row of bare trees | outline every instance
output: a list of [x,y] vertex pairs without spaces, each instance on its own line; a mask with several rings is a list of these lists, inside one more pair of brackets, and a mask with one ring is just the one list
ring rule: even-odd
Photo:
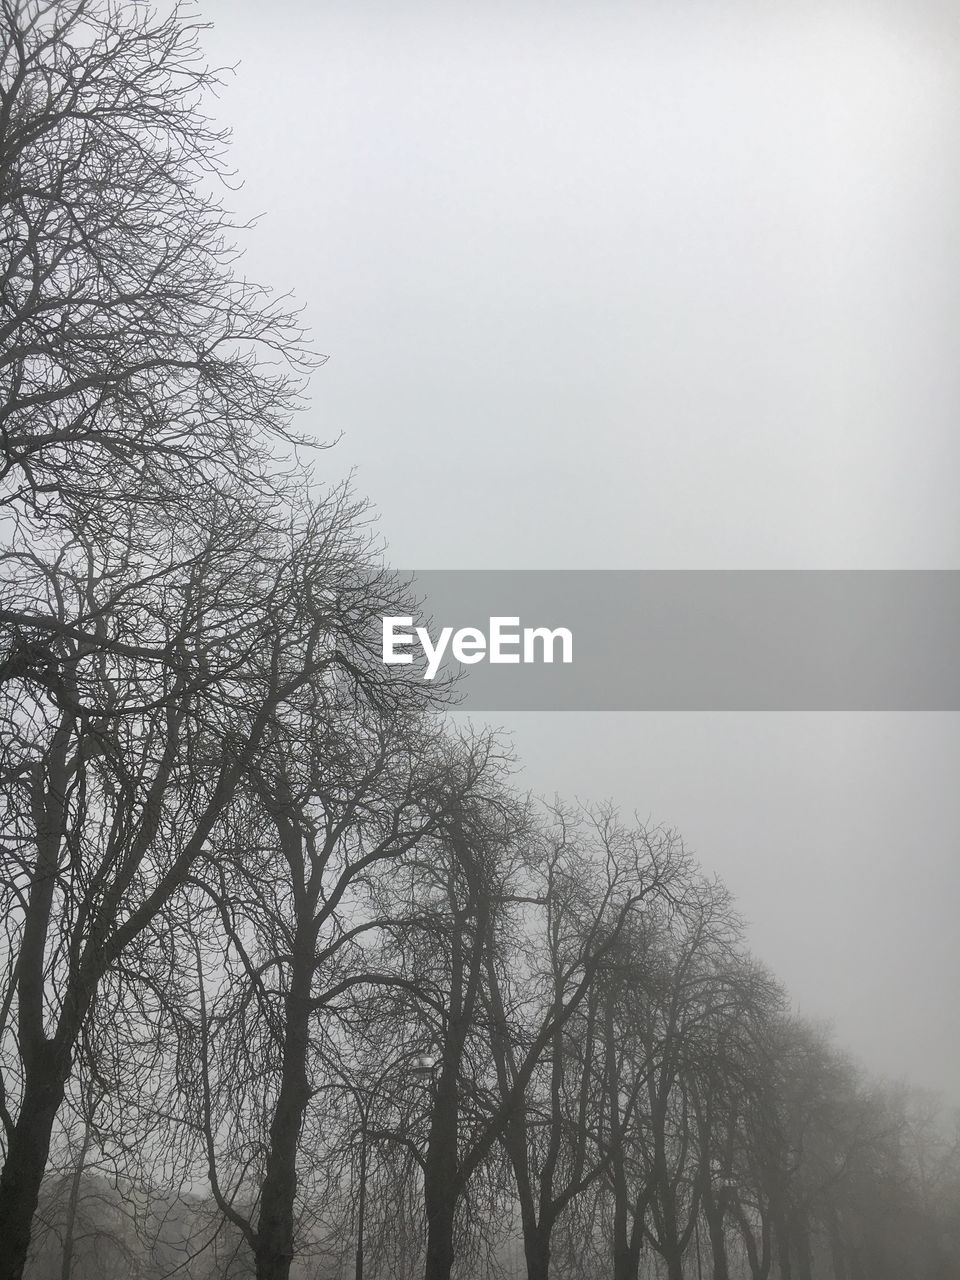
[[[671,833],[624,824],[612,810],[537,806],[512,793],[490,739],[438,739],[428,799],[402,827],[410,777],[386,797],[363,776],[363,813],[352,826],[329,793],[285,797],[286,839],[270,830],[278,812],[273,791],[260,809],[252,795],[203,853],[181,893],[164,912],[83,1056],[96,1067],[85,1113],[68,1102],[74,1147],[64,1164],[60,1200],[42,1220],[58,1228],[61,1263],[69,1248],[70,1202],[84,1158],[128,1189],[144,1250],[158,1276],[182,1268],[200,1277],[228,1229],[234,1275],[438,1276],[500,1275],[519,1246],[526,1277],[711,1277],[718,1280],[952,1276],[956,1271],[960,1151],[919,1097],[868,1084],[822,1035],[791,1018],[776,984],[745,952],[724,890],[700,877]],[[205,1206],[163,1251],[151,1199],[200,1190]]]
[[[214,194],[226,139],[202,113],[217,77],[202,63],[191,13],[111,0],[0,0],[0,379],[0,915],[0,1280],[82,1273],[290,1276],[497,1274],[519,1240],[528,1277],[714,1274],[809,1279],[829,1255],[836,1280],[955,1274],[955,1150],[898,1099],[868,1089],[820,1038],[789,1019],[776,983],[746,954],[728,895],[698,874],[676,836],[589,806],[540,805],[516,792],[498,739],[446,723],[447,686],[379,661],[380,618],[414,612],[407,588],[381,566],[359,502],[345,489],[322,491],[301,463],[291,420],[312,362],[294,312],[237,273],[232,226]],[[917,1245],[896,1272],[876,1244],[895,1223]]]
[[[416,680],[397,681],[376,661],[374,620],[403,604],[403,593],[370,555],[360,506],[344,491],[319,494],[304,472],[274,456],[295,446],[289,423],[310,363],[294,313],[236,273],[229,220],[212,192],[223,170],[223,137],[203,115],[203,98],[217,83],[200,58],[197,23],[179,7],[161,17],[142,4],[3,0],[0,39],[0,200],[4,254],[0,266],[0,520],[3,530],[0,675],[4,964],[0,1019],[4,1150],[0,1186],[0,1276],[21,1275],[55,1124],[89,1041],[99,1045],[87,1069],[98,1080],[104,1053],[149,1078],[158,1064],[180,967],[189,894],[230,835],[276,840],[293,856],[287,811],[317,774],[298,757],[322,758],[348,827],[374,787],[385,824],[389,793],[396,802],[393,831],[383,826],[381,858],[409,843],[431,802],[416,776],[430,764],[419,746],[427,709]],[[281,1231],[270,1198],[288,1176],[281,1160],[266,1183],[260,1237]],[[229,890],[258,873],[256,849],[227,876]],[[292,1084],[278,1109],[277,1133],[299,1104]],[[128,1047],[103,1047],[104,1027],[126,1030]],[[229,912],[222,885],[208,879],[204,888]]]

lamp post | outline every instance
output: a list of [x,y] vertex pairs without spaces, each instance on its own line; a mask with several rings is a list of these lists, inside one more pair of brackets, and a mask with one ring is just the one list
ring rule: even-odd
[[[360,1148],[359,1183],[357,1201],[357,1237],[354,1280],[363,1280],[365,1241],[366,1187],[368,1159],[368,1126],[370,1109],[383,1083],[398,1065],[402,1070],[402,1063],[390,1062],[370,1083],[365,1094],[356,1085],[346,1081],[355,1100],[360,1118]],[[431,1077],[439,1059],[432,1051],[413,1054],[406,1069],[409,1075]]]
[[369,1107],[369,1101],[366,1105],[358,1104],[361,1120],[361,1138],[358,1201],[357,1206],[357,1237],[355,1261],[355,1280],[363,1280],[365,1215],[367,1162],[367,1134]]

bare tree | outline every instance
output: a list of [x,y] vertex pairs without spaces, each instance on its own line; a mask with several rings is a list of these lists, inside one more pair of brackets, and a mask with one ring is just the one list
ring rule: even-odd
[[[501,1148],[519,1170],[529,1210],[533,1187],[530,1163],[543,1148],[526,1126],[536,1124],[535,1083],[554,1049],[562,1054],[567,1026],[588,1006],[593,980],[620,934],[658,884],[665,868],[650,857],[650,846],[619,831],[612,815],[594,815],[600,834],[592,850],[588,840],[566,850],[548,837],[532,809],[492,796],[486,801],[450,810],[434,856],[411,868],[408,897],[419,905],[419,921],[398,940],[398,963],[414,973],[423,995],[415,1021],[435,1061],[425,1131],[393,1135],[412,1144],[422,1173],[426,1230],[424,1266],[428,1280],[448,1277],[458,1252],[458,1223],[476,1204],[504,1194]],[[527,1213],[525,1228],[532,1267],[538,1266],[552,1226],[582,1179],[575,1172],[569,1189],[558,1189],[541,1221]],[[582,868],[577,854],[589,854]]]
[[[268,747],[249,772],[250,792],[225,843],[213,845],[193,879],[219,920],[221,944],[208,959],[197,945],[199,1041],[194,1059],[200,1068],[199,1099],[211,1189],[222,1212],[243,1232],[254,1254],[261,1280],[287,1276],[294,1254],[302,1131],[310,1101],[325,1080],[333,1034],[328,1026],[355,992],[398,985],[403,980],[375,962],[378,934],[390,923],[379,914],[375,882],[436,828],[446,768],[435,732],[423,717],[424,685],[407,684],[407,704],[361,706],[353,696],[306,705],[293,717],[288,706],[271,724]],[[220,989],[207,1007],[204,964]],[[235,980],[223,985],[223,954],[233,966]],[[231,1159],[218,1149],[222,1134],[230,1133]],[[243,1186],[253,1208],[240,1207]],[[241,1179],[228,1191],[228,1177]]]
[[370,651],[365,629],[381,593],[361,558],[355,511],[342,494],[315,505],[270,467],[269,441],[286,438],[308,357],[292,312],[236,273],[230,220],[210,192],[224,171],[224,136],[203,117],[202,97],[218,83],[198,54],[198,26],[180,6],[160,17],[146,5],[100,0],[5,0],[0,11],[0,203],[5,252],[0,275],[0,352],[4,595],[0,615],[6,643],[0,656],[6,968],[0,1011],[4,1161],[0,1182],[1,1276],[20,1276],[56,1113],[96,991],[185,879],[268,735],[279,708],[308,686],[316,704],[336,678],[361,691]]
[[285,304],[235,273],[234,226],[211,192],[228,175],[224,160],[226,136],[203,115],[203,98],[216,88],[219,77],[205,66],[198,45],[199,25],[179,3],[164,17],[145,4],[103,0],[4,0],[0,13],[0,204],[4,253],[0,276],[0,373],[2,377],[0,503],[19,518],[54,519],[65,508],[103,509],[105,520],[135,500],[181,506],[226,475],[242,476],[248,485],[264,481],[264,437],[286,433],[307,358],[301,328]]
[[[525,932],[535,943],[506,951],[501,974],[492,954],[489,990],[493,1050],[499,1100],[509,1110],[502,1141],[510,1159],[519,1200],[529,1280],[545,1280],[550,1271],[552,1235],[561,1216],[606,1172],[607,1152],[600,1129],[603,1121],[602,980],[612,955],[636,925],[621,912],[624,900],[642,909],[676,891],[686,868],[681,844],[670,831],[626,827],[610,808],[569,812],[556,806],[544,835],[542,856],[529,870]],[[524,1092],[514,1094],[523,1056],[546,1025],[551,1030]],[[585,975],[591,975],[586,993],[566,1012]],[[527,965],[517,964],[524,951],[531,957]],[[613,899],[608,888],[620,884]]]
[[372,676],[374,620],[385,607],[382,589],[393,585],[367,569],[349,505],[304,500],[279,526],[262,526],[256,510],[239,503],[198,512],[203,528],[180,526],[148,564],[145,544],[120,549],[114,536],[104,546],[86,532],[51,565],[39,557],[16,556],[18,590],[39,593],[54,619],[83,614],[94,632],[113,618],[123,627],[123,647],[106,648],[64,624],[54,650],[57,663],[4,684],[2,715],[9,728],[3,765],[6,787],[3,812],[8,970],[2,1005],[4,1072],[2,1103],[7,1152],[0,1184],[0,1226],[11,1246],[2,1264],[15,1276],[22,1264],[53,1123],[88,1011],[101,981],[182,885],[268,738],[281,709],[302,702],[322,707],[339,683],[363,702],[366,688],[388,699],[390,682]]

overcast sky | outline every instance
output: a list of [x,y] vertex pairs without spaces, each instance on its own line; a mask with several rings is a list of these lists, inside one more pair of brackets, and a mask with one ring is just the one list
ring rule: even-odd
[[[327,363],[316,376],[303,428],[319,440],[342,439],[318,464],[330,479],[350,472],[378,510],[393,564],[413,568],[960,568],[957,420],[960,396],[960,13],[953,3],[566,2],[199,0],[211,61],[240,64],[217,109],[234,131],[232,159],[246,183],[230,202],[242,215],[265,215],[247,239],[249,275],[296,293]],[[753,947],[785,981],[804,1014],[833,1020],[839,1041],[874,1071],[942,1089],[960,1102],[960,858],[960,716],[944,715],[542,714],[496,718],[513,730],[526,784],[542,792],[607,798],[680,830],[707,870],[718,872],[739,898]]]

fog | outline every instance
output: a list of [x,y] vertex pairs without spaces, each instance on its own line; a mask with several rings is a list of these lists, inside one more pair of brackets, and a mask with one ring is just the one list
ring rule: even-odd
[[[618,4],[308,4],[202,0],[210,59],[239,66],[220,99],[243,187],[229,198],[241,216],[264,215],[245,239],[249,275],[294,290],[327,363],[316,375],[302,430],[320,442],[338,442],[319,462],[330,479],[350,473],[374,505],[391,563],[412,568],[960,568],[956,512],[960,227],[960,18],[948,4]],[[872,1070],[960,1096],[960,944],[956,935],[959,725],[957,714],[537,714],[495,718],[513,733],[523,784],[545,793],[607,798],[679,829],[706,869],[723,877],[738,898],[753,948],[782,978],[803,1015],[833,1021],[838,1041]]]

